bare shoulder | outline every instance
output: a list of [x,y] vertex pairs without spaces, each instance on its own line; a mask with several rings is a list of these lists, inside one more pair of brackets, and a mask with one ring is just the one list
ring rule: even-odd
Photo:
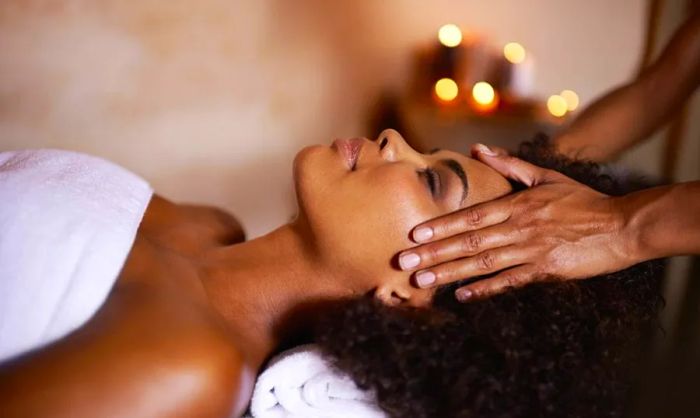
[[219,207],[203,205],[183,204],[179,206],[194,219],[203,224],[207,224],[213,229],[217,230],[226,244],[231,244],[245,241],[245,232],[239,220],[231,213]]
[[[193,412],[187,416],[208,417],[238,416],[243,412],[252,393],[254,374],[240,345],[221,318],[207,307],[182,294],[180,289],[176,290],[153,282],[133,282],[116,288],[113,303],[117,306],[123,306],[119,321],[132,332],[129,345],[123,352],[140,352],[144,357],[140,371],[134,371],[134,377],[145,379],[144,386],[156,386],[171,390],[172,401],[182,411]],[[184,392],[178,393],[183,384],[188,388]],[[140,348],[131,345],[138,340]],[[157,376],[157,381],[151,381],[152,376]]]
[[200,400],[203,402],[203,406],[208,405],[218,405],[217,411],[211,411],[215,414],[221,411],[227,412],[226,416],[241,416],[246,408],[252,395],[255,378],[255,371],[248,363],[236,343],[230,340],[217,338],[209,342],[205,351],[206,357],[203,364],[199,366],[206,377],[206,384],[202,387]]
[[196,410],[202,412],[201,416],[239,416],[243,414],[252,394],[255,376],[254,370],[248,363],[237,343],[226,334],[215,327],[204,327],[199,329],[197,334],[189,337],[188,360],[185,370],[180,369],[177,373],[181,376],[188,375],[199,375],[202,381],[198,386],[196,401],[197,405]]
[[153,283],[133,281],[116,287],[105,304],[89,322],[65,338],[0,366],[0,402],[3,406],[3,417],[20,417],[119,416],[142,417],[191,416],[206,418],[237,416],[241,414],[250,398],[252,390],[252,371],[244,357],[243,351],[219,319],[201,306],[174,295],[167,288],[155,287]]
[[200,243],[209,241],[214,243],[228,245],[245,241],[245,233],[241,224],[234,215],[220,208],[210,206],[187,204],[176,204],[158,195],[154,195],[145,213],[141,226],[140,231],[156,239],[162,238],[166,242],[179,242],[188,247],[193,246],[188,244]]

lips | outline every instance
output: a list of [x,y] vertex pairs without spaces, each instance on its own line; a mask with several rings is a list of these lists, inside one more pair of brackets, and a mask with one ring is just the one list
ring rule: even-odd
[[354,138],[350,139],[338,139],[334,141],[332,146],[337,149],[343,158],[349,170],[353,170],[355,167],[360,154],[361,149],[364,144],[365,140],[361,138]]

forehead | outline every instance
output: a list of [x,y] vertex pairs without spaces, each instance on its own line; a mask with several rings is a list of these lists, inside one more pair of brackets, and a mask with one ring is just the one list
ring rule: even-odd
[[495,199],[511,192],[512,188],[506,178],[496,171],[483,163],[477,160],[460,153],[448,150],[437,150],[428,156],[432,161],[437,162],[444,159],[452,159],[462,166],[462,168],[466,174],[469,188],[468,194],[463,206],[466,207],[486,201]]

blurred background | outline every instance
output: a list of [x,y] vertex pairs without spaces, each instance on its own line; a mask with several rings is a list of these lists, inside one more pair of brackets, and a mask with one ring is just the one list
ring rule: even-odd
[[[252,238],[288,220],[295,212],[290,166],[295,153],[305,145],[329,142],[338,137],[369,136],[386,127],[401,128],[409,141],[420,150],[444,146],[465,151],[472,142],[494,143],[512,148],[538,131],[556,132],[599,95],[634,76],[660,50],[687,13],[685,0],[504,0],[476,1],[370,0],[340,1],[312,0],[139,0],[3,0],[0,4],[0,151],[23,148],[52,147],[86,152],[115,161],[147,179],[159,193],[173,200],[217,205],[232,211],[242,222]],[[700,178],[700,107],[696,96],[674,122],[625,156],[620,163],[657,178],[688,180]],[[698,314],[699,296],[688,306],[688,259],[671,265],[666,318],[671,335],[679,317]]]
[[[518,88],[529,97],[544,101],[568,88],[578,94],[581,109],[599,94],[635,75],[644,53],[648,3],[643,0],[529,0],[526,7],[518,0],[497,0],[488,2],[399,0],[326,1],[322,0],[183,0],[126,2],[115,0],[3,0],[0,4],[0,149],[52,147],[83,151],[113,160],[145,177],[159,193],[172,199],[215,204],[229,209],[241,219],[250,236],[257,236],[287,220],[295,210],[290,178],[292,157],[304,145],[331,142],[335,137],[374,136],[378,106],[408,108],[420,131],[437,131],[466,143],[491,140],[488,129],[462,132],[450,125],[470,125],[457,115],[433,115],[427,107],[404,105],[415,82],[418,58],[439,47],[438,30],[451,22],[463,31],[462,48],[474,37],[483,48],[500,52],[506,43],[517,42],[527,51],[528,66]],[[658,158],[634,158],[629,161],[652,174],[661,173]],[[527,117],[516,117],[513,126],[530,126]],[[531,129],[525,129],[514,141],[529,139]]]

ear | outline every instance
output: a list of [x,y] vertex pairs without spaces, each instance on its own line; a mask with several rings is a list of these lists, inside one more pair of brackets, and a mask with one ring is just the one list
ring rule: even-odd
[[376,298],[386,305],[391,306],[398,306],[407,304],[410,299],[410,295],[405,292],[401,292],[399,291],[389,284],[386,284],[379,287],[375,290],[375,298]]
[[378,287],[375,291],[375,297],[383,303],[389,306],[400,306],[423,307],[429,306],[432,300],[433,291],[430,289],[420,289],[414,288],[406,281],[405,286],[401,286],[396,284],[384,284]]

